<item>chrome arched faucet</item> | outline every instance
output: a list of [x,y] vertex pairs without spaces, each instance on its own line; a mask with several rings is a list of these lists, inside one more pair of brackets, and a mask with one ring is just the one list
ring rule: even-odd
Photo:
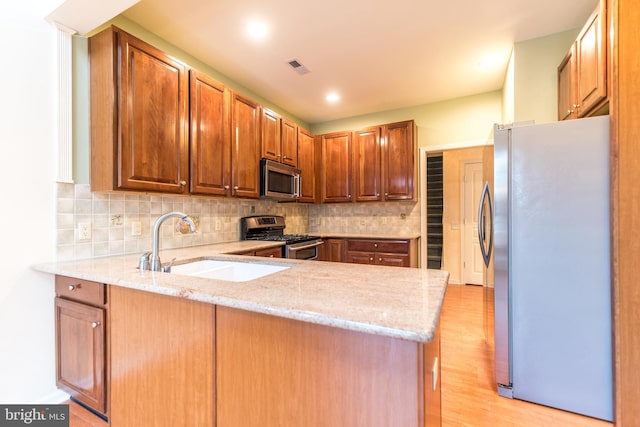
[[[193,221],[189,216],[182,212],[174,211],[162,215],[155,221],[152,236],[152,249],[151,253],[146,253],[141,257],[140,264],[140,269],[148,269],[152,271],[161,271],[161,263],[159,255],[159,249],[160,227],[165,220],[172,217],[177,217],[187,222],[190,228],[191,232],[196,232],[196,227]],[[147,258],[149,262],[146,262]]]

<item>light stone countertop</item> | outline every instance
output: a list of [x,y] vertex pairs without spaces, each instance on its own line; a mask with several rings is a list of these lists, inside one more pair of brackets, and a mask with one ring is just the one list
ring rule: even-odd
[[411,240],[421,238],[420,234],[411,233],[407,234],[395,233],[366,233],[362,232],[358,233],[352,232],[308,232],[309,235],[325,238],[337,238],[348,239],[357,238],[366,239],[388,239]]
[[176,249],[160,250],[160,257],[165,263],[176,257],[176,264],[203,258],[251,263],[265,263],[286,266],[290,268],[253,280],[242,282],[233,282],[159,272],[141,271],[137,269],[139,255],[126,255],[39,264],[32,268],[42,272],[72,277],[215,304],[324,325],[419,342],[429,342],[433,337],[437,327],[449,275],[447,271],[410,268],[360,265],[355,264],[252,257],[228,254],[268,248],[280,244],[271,242],[240,241]]

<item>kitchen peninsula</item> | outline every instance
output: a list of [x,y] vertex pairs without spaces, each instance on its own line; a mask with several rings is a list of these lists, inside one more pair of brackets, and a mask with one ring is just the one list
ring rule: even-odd
[[104,310],[104,330],[97,319],[85,325],[90,337],[100,328],[104,336],[103,365],[94,375],[103,375],[104,381],[93,379],[94,386],[103,388],[101,409],[114,427],[147,425],[288,426],[440,426],[440,383],[439,315],[448,279],[446,271],[249,257],[233,255],[275,246],[273,242],[242,241],[161,251],[163,260],[176,259],[175,264],[204,259],[247,263],[247,269],[257,263],[288,268],[253,280],[233,282],[173,273],[138,271],[138,256],[130,255],[40,264],[34,269],[56,275],[56,292],[65,304],[73,303],[73,291],[97,287],[103,304],[93,309]]

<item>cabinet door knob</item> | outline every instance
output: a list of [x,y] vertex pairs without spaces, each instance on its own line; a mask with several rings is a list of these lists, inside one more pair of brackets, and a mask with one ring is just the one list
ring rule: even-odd
[[237,186],[238,185],[234,186],[234,190],[238,190],[240,188]]
[[231,187],[229,185],[225,185],[224,188],[226,190],[227,190]]
[[388,197],[388,192],[385,192],[384,195],[386,197]]
[[348,198],[351,199],[352,197],[352,195],[350,194],[348,194]]
[[186,184],[186,181],[182,180],[180,182],[179,180],[179,185],[182,186],[186,186],[187,182]]
[[101,323],[99,322],[92,322],[91,326],[95,329],[96,328],[99,326],[100,326]]

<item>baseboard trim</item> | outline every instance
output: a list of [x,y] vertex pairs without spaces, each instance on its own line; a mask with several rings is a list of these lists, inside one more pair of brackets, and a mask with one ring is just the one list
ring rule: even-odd
[[55,391],[39,399],[32,403],[41,405],[52,404],[58,404],[69,400],[70,395],[62,390],[56,389]]

